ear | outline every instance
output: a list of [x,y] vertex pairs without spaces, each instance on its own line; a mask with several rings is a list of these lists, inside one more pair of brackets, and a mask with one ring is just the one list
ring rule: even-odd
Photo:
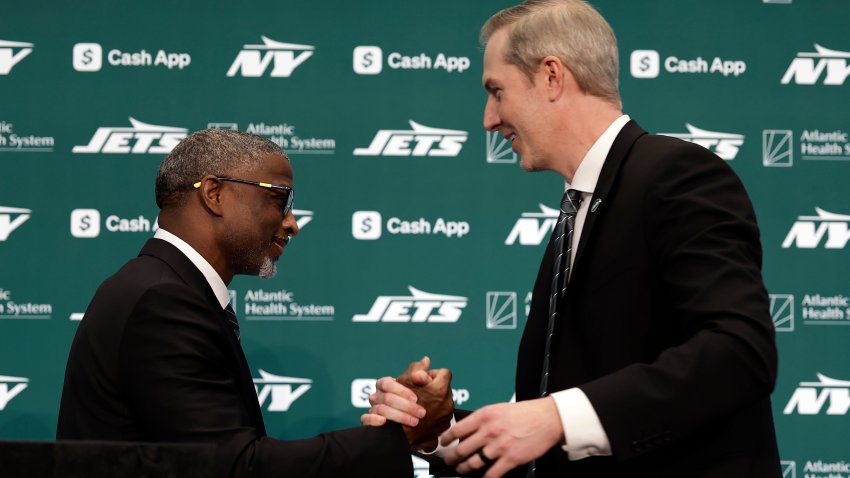
[[223,205],[222,190],[223,182],[212,175],[207,175],[202,178],[199,185],[200,195],[201,204],[212,214],[219,217],[223,216]]
[[569,82],[574,80],[571,73],[561,61],[558,57],[550,55],[541,60],[539,71],[547,91],[547,98],[551,101],[555,101],[561,97],[569,86]]

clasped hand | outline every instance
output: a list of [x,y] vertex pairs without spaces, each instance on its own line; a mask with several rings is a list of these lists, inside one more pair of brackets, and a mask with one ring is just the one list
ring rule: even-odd
[[[442,445],[447,448],[443,458],[447,464],[455,466],[459,473],[465,474],[486,467],[482,454],[491,465],[484,474],[484,478],[498,478],[517,466],[525,464],[541,456],[554,446],[564,442],[564,432],[554,400],[550,397],[514,403],[504,403],[487,406],[473,413],[449,428],[454,411],[451,393],[451,372],[445,369],[429,370],[431,360],[427,357],[412,363],[399,378],[385,377],[378,380],[375,393],[370,396],[371,409],[360,417],[363,425],[381,426],[388,420],[402,424],[410,446],[429,452],[438,446],[437,437]],[[449,446],[457,440],[461,441],[455,446]]]
[[440,437],[440,443],[445,447],[457,439],[461,442],[443,457],[447,464],[455,466],[459,473],[464,474],[483,468],[486,464],[482,458],[481,453],[492,464],[483,475],[486,478],[499,478],[517,466],[525,464],[541,456],[564,439],[563,429],[553,398],[547,397],[539,399],[512,403],[502,403],[483,407],[457,423]]
[[454,412],[451,388],[451,372],[446,369],[429,370],[431,360],[426,356],[420,361],[411,363],[403,374],[397,378],[385,377],[378,380],[376,386],[376,392],[369,396],[371,407],[369,412],[361,416],[361,424],[373,426],[381,426],[388,420],[402,424],[409,444],[413,447],[428,451],[436,448],[438,435],[448,429]]

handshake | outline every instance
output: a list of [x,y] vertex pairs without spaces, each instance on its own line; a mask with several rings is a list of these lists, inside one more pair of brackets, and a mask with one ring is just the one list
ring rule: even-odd
[[564,432],[554,400],[550,397],[513,403],[502,403],[483,407],[451,426],[455,414],[451,385],[452,373],[447,369],[430,369],[430,359],[425,357],[419,361],[411,363],[398,378],[385,377],[378,380],[375,393],[369,396],[371,409],[361,416],[361,424],[369,426],[383,426],[388,420],[401,424],[411,448],[431,453],[441,445],[445,447],[436,454],[462,474],[482,470],[485,478],[496,478],[541,456],[553,447],[564,442]]
[[430,370],[430,359],[426,356],[422,360],[411,363],[403,374],[397,378],[387,377],[379,379],[376,385],[376,392],[369,396],[371,407],[369,412],[361,416],[361,424],[371,426],[381,426],[389,420],[402,425],[409,444],[413,448],[430,452],[437,448],[439,435],[449,428],[454,414],[454,404],[452,398],[451,380],[452,374],[448,369],[438,369]]

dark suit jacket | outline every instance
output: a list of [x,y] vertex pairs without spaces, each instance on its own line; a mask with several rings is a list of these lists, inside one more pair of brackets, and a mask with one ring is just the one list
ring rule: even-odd
[[[551,359],[550,392],[579,386],[591,401],[610,440],[614,457],[596,457],[570,462],[559,446],[540,459],[537,477],[667,477],[768,478],[781,476],[769,397],[775,382],[777,359],[769,302],[761,275],[761,246],[753,208],[739,179],[724,161],[702,147],[672,137],[647,135],[633,120],[619,133],[603,166],[592,202],[602,199],[595,212],[588,210],[569,283],[555,327]],[[518,401],[538,397],[553,262],[551,240],[545,252],[534,288],[529,317],[519,348],[516,384]]]
[[267,437],[252,377],[240,345],[225,320],[225,314],[204,276],[175,246],[158,239],[150,239],[136,258],[101,285],[87,310],[74,339],[67,366],[58,422],[57,439],[171,442],[214,442],[218,446],[216,467],[220,476],[319,477],[368,476],[392,477],[413,475],[408,444],[400,427],[394,424],[379,428],[363,427],[322,434],[312,439],[283,441]]
[[[702,147],[672,137],[647,135],[633,120],[617,136],[602,169],[583,228],[566,295],[561,304],[554,332],[549,383],[551,392],[579,386],[591,402],[611,443],[613,457],[592,457],[570,462],[558,445],[538,460],[537,478],[616,477],[641,478],[769,478],[781,476],[769,397],[775,382],[777,356],[767,294],[761,278],[761,247],[753,208],[738,178],[724,161]],[[553,244],[549,241],[534,288],[529,316],[519,348],[516,382],[517,400],[538,398],[553,265]],[[525,465],[512,471],[511,478],[525,477]],[[591,205],[601,199],[594,213]]]

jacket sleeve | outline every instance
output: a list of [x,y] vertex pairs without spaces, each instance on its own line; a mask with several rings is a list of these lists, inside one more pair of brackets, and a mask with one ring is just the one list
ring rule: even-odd
[[652,317],[685,338],[665,349],[651,363],[636,363],[580,386],[595,408],[609,437],[614,455],[619,460],[628,459],[710,429],[712,424],[729,418],[746,407],[755,407],[769,397],[776,379],[777,356],[767,294],[761,278],[761,246],[753,208],[740,181],[728,165],[708,151],[685,142],[678,142],[671,148],[657,148],[666,151],[666,157],[650,163],[639,211],[643,216],[645,237],[634,237],[635,241],[644,241],[656,273],[649,279],[658,283],[653,299],[664,303],[662,316]]
[[182,284],[167,283],[154,286],[141,297],[127,323],[120,343],[119,366],[122,391],[145,440],[167,442],[211,442],[217,444],[215,468],[218,476],[265,477],[412,476],[412,467],[409,448],[401,428],[394,425],[377,428],[363,427],[325,433],[313,438],[301,440],[278,440],[267,437],[260,426],[252,425],[250,403],[246,402],[246,389],[253,392],[253,384],[240,381],[240,361],[233,353],[233,347],[217,311],[195,291]]

